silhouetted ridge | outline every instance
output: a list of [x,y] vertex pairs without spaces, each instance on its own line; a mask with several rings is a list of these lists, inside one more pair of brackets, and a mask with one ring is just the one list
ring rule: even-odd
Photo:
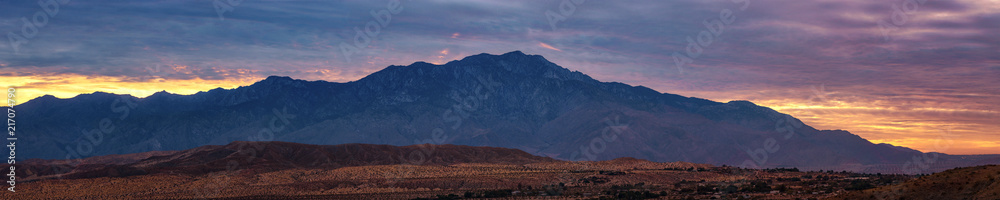
[[[233,141],[262,139],[323,145],[358,143],[403,146],[426,142],[433,137],[440,143],[520,149],[530,154],[572,160],[605,160],[622,157],[631,157],[659,162],[685,162],[752,167],[797,167],[803,170],[847,170],[876,173],[921,173],[986,163],[996,163],[999,156],[954,156],[941,154],[936,162],[916,170],[907,164],[913,157],[938,155],[887,145],[877,145],[847,131],[815,129],[789,115],[746,101],[718,102],[656,91],[646,87],[614,82],[602,82],[555,64],[541,56],[515,51],[499,55],[479,54],[441,65],[419,62],[404,66],[391,66],[355,81],[344,83],[298,80],[282,76],[271,76],[254,84],[233,89],[216,89],[191,95],[173,95],[162,93],[146,98],[100,93],[82,95],[69,99],[40,98],[20,105],[18,129],[24,130],[18,140],[32,145],[19,149],[18,159],[37,158],[65,158],[76,145],[93,145],[93,151],[78,153],[82,157],[164,150],[184,150],[206,145],[226,145]],[[237,159],[236,150],[220,148],[178,164],[208,162],[200,159],[217,160]],[[265,156],[260,163],[300,163],[317,158],[279,154]],[[115,131],[105,134],[99,145],[82,133],[100,128],[103,119],[110,119]],[[326,153],[329,149],[311,148],[297,148]],[[766,144],[773,144],[781,148],[763,150]],[[453,161],[443,157],[433,162],[447,163]],[[269,144],[277,152],[286,147]],[[453,158],[463,162],[473,158]]]

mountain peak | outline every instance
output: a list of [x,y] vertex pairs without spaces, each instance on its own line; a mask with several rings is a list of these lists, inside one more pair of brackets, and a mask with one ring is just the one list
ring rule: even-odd
[[481,66],[494,67],[498,69],[503,69],[503,71],[532,76],[541,76],[547,78],[552,78],[566,80],[571,80],[594,81],[591,77],[577,71],[572,71],[568,69],[551,62],[542,56],[538,55],[528,55],[518,50],[498,55],[487,54],[485,53],[467,57],[461,60],[449,62],[447,65],[476,66]]
[[738,105],[756,107],[754,106],[759,106],[754,103],[750,101],[746,100],[734,100],[727,102],[727,104]]
[[505,58],[518,57],[522,57],[539,56],[537,55],[528,55],[519,50],[514,50],[516,51],[513,51],[497,55],[493,54],[486,53],[482,53],[471,56],[462,59],[464,60],[468,58],[481,57],[500,57]]
[[507,53],[502,54],[502,56],[528,56],[519,50],[515,50]]
[[293,80],[293,79],[287,76],[283,76],[271,75],[273,76],[269,76],[264,80],[267,81],[288,81]]
[[165,90],[160,90],[162,91],[158,91],[151,95],[168,95],[172,94],[170,93]]
[[51,100],[60,99],[54,96],[49,94],[46,94],[42,96],[37,98],[38,99],[46,99]]
[[538,55],[529,55],[519,51],[513,51],[498,55],[485,53],[469,56],[458,60],[454,60],[441,65],[418,61],[406,66],[392,65],[363,78],[360,82],[377,81],[388,81],[397,82],[401,80],[408,80],[420,77],[434,77],[438,79],[445,77],[457,78],[461,76],[466,78],[473,77],[483,78],[488,77],[528,77],[565,80],[576,80],[588,82],[595,82],[597,81],[579,71],[573,71],[555,64]]
[[273,76],[268,76],[267,78],[256,83],[253,85],[288,85],[293,83],[297,81],[296,79],[293,79],[287,76],[277,76],[271,75]]

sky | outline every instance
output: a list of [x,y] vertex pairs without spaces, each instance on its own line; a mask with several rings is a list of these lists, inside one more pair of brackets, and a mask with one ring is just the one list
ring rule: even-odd
[[390,65],[406,65],[418,61],[442,63],[481,53],[500,54],[516,50],[543,56],[561,66],[587,74],[599,80],[646,86],[661,92],[704,98],[716,101],[747,100],[792,115],[817,128],[847,130],[873,142],[904,146],[927,152],[958,154],[1000,154],[1000,25],[1000,0],[823,0],[801,1],[754,0],[600,1],[568,0],[530,1],[494,0],[365,1],[153,0],[145,1],[67,0],[16,1],[0,0],[0,33],[7,38],[0,41],[0,85],[17,88],[18,103],[47,94],[62,98],[98,91],[146,96],[161,90],[185,95],[220,87],[231,88],[251,84],[273,74],[297,79],[342,82],[354,81]]

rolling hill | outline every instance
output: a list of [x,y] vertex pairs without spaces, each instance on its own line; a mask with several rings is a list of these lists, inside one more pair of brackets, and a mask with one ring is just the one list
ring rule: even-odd
[[985,199],[996,199],[1000,197],[1000,166],[996,165],[985,165],[981,166],[958,168],[949,170],[933,174],[904,182],[900,184],[889,185],[862,191],[852,192],[833,199]]

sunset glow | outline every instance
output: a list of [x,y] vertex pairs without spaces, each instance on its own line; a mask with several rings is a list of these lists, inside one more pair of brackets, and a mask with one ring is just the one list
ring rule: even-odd
[[981,199],[1000,194],[1000,87],[1000,0],[737,0],[597,1],[575,0],[464,0],[282,1],[200,0],[86,1],[42,0],[0,2],[0,85],[6,88],[6,163],[0,163],[6,187],[0,199],[766,199]]
[[[77,75],[66,75],[58,77],[59,81],[52,81],[52,77],[34,77],[30,76],[14,77],[8,77],[0,81],[0,85],[7,85],[17,89],[17,100],[19,104],[44,95],[50,95],[60,98],[71,98],[81,94],[87,94],[97,92],[104,92],[118,94],[126,94],[138,97],[145,97],[157,92],[164,91],[175,94],[182,94],[186,95],[217,88],[230,89],[251,84],[264,78],[259,78],[239,80],[205,80],[198,78],[190,80],[170,80],[158,79],[142,82],[133,82],[123,81],[124,77],[89,77]],[[7,80],[19,80],[14,83]]]

